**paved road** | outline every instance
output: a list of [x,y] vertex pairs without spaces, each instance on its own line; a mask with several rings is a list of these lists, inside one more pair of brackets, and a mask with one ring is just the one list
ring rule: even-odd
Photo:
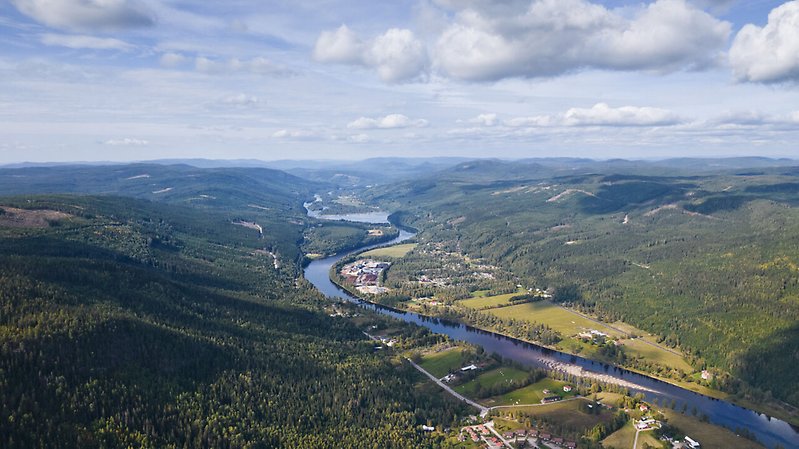
[[634,442],[633,449],[636,449],[637,447],[637,443],[640,431],[641,430],[636,429],[636,432]]
[[502,441],[505,446],[509,448],[513,448],[508,440],[505,439],[494,427],[494,423],[495,422],[491,421],[487,423],[486,422],[485,427],[488,428],[497,437]]
[[420,366],[411,360],[406,358],[411,365],[431,379],[438,385],[450,394],[460,400],[480,410],[480,416],[484,417],[488,414],[489,410],[488,408],[474,401],[463,396],[455,391],[450,387],[428,372]]

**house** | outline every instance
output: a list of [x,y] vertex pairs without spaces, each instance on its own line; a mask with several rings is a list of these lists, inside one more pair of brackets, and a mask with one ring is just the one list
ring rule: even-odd
[[561,397],[557,396],[546,396],[548,397],[544,397],[541,401],[542,404],[544,404],[556,402],[561,400]]
[[503,435],[504,438],[509,439],[514,438],[515,436],[514,432],[510,431],[506,432]]
[[552,439],[552,442],[555,444],[562,444],[564,440],[560,437],[556,437]]
[[536,429],[531,429],[527,432],[528,434],[528,436],[535,437],[536,437],[539,435],[539,431]]
[[466,366],[461,368],[461,371],[464,372],[469,371],[476,370],[479,368],[473,364]]
[[687,445],[690,449],[699,449],[700,447],[700,443],[687,436],[686,435],[684,440]]
[[424,431],[431,432],[435,430],[435,427],[432,426],[422,425],[422,430]]
[[645,412],[649,410],[649,407],[645,404],[640,404],[639,408],[641,412]]
[[541,439],[545,441],[549,441],[551,437],[551,434],[547,433],[541,433],[540,436]]
[[441,379],[441,380],[446,383],[448,383],[456,379],[456,376],[453,374],[448,374]]
[[566,392],[571,392],[573,388],[572,386],[568,385],[564,385],[563,387],[563,391]]
[[576,447],[576,442],[571,441],[567,441],[565,444],[565,446],[569,449],[575,449]]
[[701,378],[704,380],[711,380],[713,377],[712,373],[706,370],[703,370],[701,373]]

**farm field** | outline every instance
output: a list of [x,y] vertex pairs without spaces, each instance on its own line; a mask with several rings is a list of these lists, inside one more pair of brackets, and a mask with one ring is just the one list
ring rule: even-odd
[[[610,435],[601,442],[606,449],[632,449],[635,438],[636,431],[632,421],[630,421],[622,427],[622,428]],[[653,447],[660,447],[661,442],[655,437],[653,431],[639,432],[638,443],[638,447],[640,448],[647,444]]]
[[595,329],[614,337],[622,336],[621,333],[602,324],[590,320],[577,314],[571,312],[549,301],[539,301],[488,310],[487,313],[506,319],[520,319],[544,324],[566,336],[571,336],[589,329]]
[[454,388],[457,392],[470,397],[481,388],[490,388],[497,385],[513,382],[522,382],[530,373],[519,369],[508,367],[500,367],[488,371],[480,375],[472,380]]
[[508,304],[512,297],[521,294],[519,291],[514,293],[492,296],[487,296],[484,294],[479,296],[475,295],[475,297],[459,301],[458,304],[473,309],[483,309],[489,307],[493,307]]
[[574,393],[567,393],[563,391],[563,386],[567,384],[553,379],[545,378],[538,382],[510,392],[498,397],[491,398],[491,406],[502,405],[535,404],[539,404],[545,395],[542,391],[546,389],[552,391],[552,395],[557,395],[565,398],[574,396]]
[[459,369],[462,365],[462,348],[454,347],[442,351],[424,354],[420,366],[435,376],[440,378],[451,372]]
[[673,353],[663,348],[653,346],[639,339],[621,340],[621,342],[628,354],[635,356],[641,356],[647,360],[661,364],[665,366],[677,368],[687,373],[693,372],[693,368],[679,355]]
[[378,248],[362,253],[361,256],[368,257],[381,257],[400,258],[404,256],[418,245],[415,243],[408,243],[406,244],[402,244],[390,246],[382,248]]
[[578,429],[582,433],[600,423],[609,423],[613,418],[613,412],[603,409],[599,415],[591,414],[583,412],[580,408],[581,403],[586,399],[577,399],[568,401],[530,407],[516,407],[505,409],[501,409],[503,414],[507,413],[524,412],[531,415],[535,419],[543,419],[549,422],[556,422],[565,428]]
[[731,431],[723,427],[703,422],[692,416],[682,415],[681,413],[668,409],[662,409],[670,424],[675,426],[682,432],[694,438],[700,442],[703,449],[763,449],[763,446],[750,440],[738,436]]

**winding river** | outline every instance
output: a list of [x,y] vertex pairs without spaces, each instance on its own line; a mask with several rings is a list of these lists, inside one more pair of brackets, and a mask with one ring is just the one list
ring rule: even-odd
[[[338,261],[349,254],[343,254],[313,261],[304,270],[304,276],[324,294],[330,297],[343,299],[375,312],[425,327],[436,333],[448,335],[452,339],[481,346],[488,352],[495,352],[504,357],[532,367],[544,367],[569,372],[576,375],[622,385],[635,392],[642,392],[650,401],[657,398],[662,405],[676,401],[676,411],[686,406],[689,413],[695,408],[699,414],[705,414],[712,423],[722,425],[730,429],[745,428],[754,433],[760,443],[770,448],[780,445],[787,449],[799,449],[799,429],[785,422],[733,404],[729,402],[708,397],[653,378],[599,362],[553,350],[494,333],[481,330],[459,323],[424,316],[416,313],[402,311],[370,303],[354,296],[336,286],[329,278],[329,270]],[[376,223],[385,222],[388,215],[375,213],[370,217],[339,215],[335,219]],[[416,235],[402,230],[398,237],[388,242],[364,247],[357,251],[399,243]],[[701,442],[701,435],[691,435]],[[316,218],[328,218],[323,215]]]

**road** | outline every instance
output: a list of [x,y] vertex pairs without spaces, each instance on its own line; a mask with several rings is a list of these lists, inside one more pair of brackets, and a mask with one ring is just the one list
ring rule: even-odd
[[417,364],[410,359],[406,358],[411,365],[431,379],[438,385],[450,394],[461,401],[466,403],[480,410],[480,416],[485,417],[490,409],[472,400],[465,397],[457,392]]

